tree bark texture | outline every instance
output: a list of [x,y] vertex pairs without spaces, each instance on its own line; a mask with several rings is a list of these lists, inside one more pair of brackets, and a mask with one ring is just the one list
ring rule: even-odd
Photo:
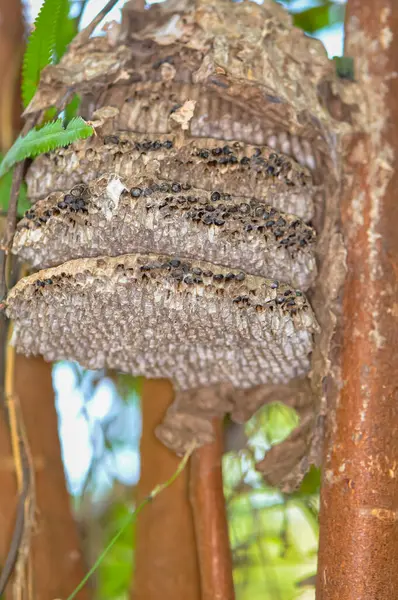
[[[137,520],[136,555],[132,594],[133,600],[171,600],[186,598],[190,600],[200,600],[200,582],[192,511],[189,499],[189,464],[170,487],[166,489],[151,503],[146,506]],[[167,409],[173,401],[174,396],[171,383],[166,380],[155,380],[145,379],[142,388],[142,413],[143,429],[140,447],[141,451],[141,476],[136,490],[137,504],[144,500],[157,485],[169,479],[181,460],[154,436],[155,429],[161,422]]]
[[396,157],[398,146],[398,5],[394,0],[348,0],[346,22],[346,55],[354,57],[356,78],[363,87],[364,97],[362,133],[353,137],[347,145],[344,160],[345,179],[341,205],[341,216],[347,251],[347,276],[344,291],[342,329],[336,343],[339,347],[341,386],[335,393],[328,417],[328,427],[325,448],[320,520],[320,540],[317,596],[318,600],[391,600],[397,598],[398,582],[398,288],[398,205],[396,191],[398,184]]
[[4,153],[8,149],[19,130],[21,109],[19,89],[20,85],[20,69],[23,52],[23,43],[24,27],[21,2],[17,0],[0,0],[0,72],[2,85],[0,97],[0,152]]
[[[82,557],[77,528],[72,515],[65,479],[57,429],[57,417],[54,404],[54,396],[52,387],[51,366],[39,358],[16,357],[16,391],[22,410],[35,471],[36,500],[37,508],[36,522],[33,528],[32,543],[34,597],[43,600],[52,600],[67,597],[83,578],[86,568]],[[2,565],[8,550],[14,524],[17,499],[16,478],[8,432],[3,415],[0,421],[0,555]],[[88,590],[82,590],[77,597],[81,600],[89,597]],[[6,598],[12,598],[12,586],[10,585]]]
[[202,600],[234,600],[235,596],[232,574],[232,557],[230,548],[223,490],[222,467],[223,443],[224,437],[222,419],[214,419],[213,424],[215,439],[213,443],[204,446],[195,451],[192,458],[190,491],[195,523],[197,545],[201,576],[202,594]]

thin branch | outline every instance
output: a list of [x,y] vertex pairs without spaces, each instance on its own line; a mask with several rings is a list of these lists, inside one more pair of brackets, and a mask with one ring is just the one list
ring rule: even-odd
[[[25,587],[27,591],[26,596],[27,600],[33,600],[33,579],[31,545],[32,531],[35,523],[36,503],[36,494],[33,457],[30,448],[18,395],[13,392],[10,398],[10,403],[15,414],[15,421],[16,427],[14,435],[18,435],[18,441],[22,466],[22,482],[19,484],[23,491],[27,485],[27,492],[24,503],[24,525],[15,567],[15,578],[14,589],[16,598],[22,598]],[[15,358],[15,348],[10,347],[13,352]],[[22,276],[27,275],[23,271]]]
[[19,554],[24,537],[26,520],[26,503],[29,498],[30,486],[32,479],[32,472],[30,464],[26,438],[20,412],[18,409],[14,388],[15,380],[15,348],[8,343],[6,357],[5,390],[5,396],[8,413],[11,439],[14,462],[16,470],[18,489],[20,494],[17,509],[16,520],[13,534],[10,546],[4,566],[0,576],[0,595],[1,597],[18,561]]
[[105,17],[114,7],[117,4],[118,0],[109,0],[105,6],[97,15],[86,28],[81,31],[74,39],[80,44],[87,42],[90,37],[95,29],[99,24]]
[[1,250],[0,263],[0,301],[3,301],[7,292],[7,279],[6,275],[7,269],[7,258],[10,252],[15,232],[17,217],[17,207],[19,192],[23,179],[25,166],[25,162],[21,162],[16,165],[13,172],[13,176],[6,226],[5,236]]
[[16,519],[12,539],[4,566],[0,576],[0,596],[2,596],[16,564],[19,550],[23,536],[25,521],[25,502],[28,496],[29,488],[29,482],[27,481],[19,498],[17,508]]

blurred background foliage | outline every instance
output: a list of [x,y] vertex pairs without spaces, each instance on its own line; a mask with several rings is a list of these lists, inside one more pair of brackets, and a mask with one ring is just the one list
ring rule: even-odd
[[344,16],[345,2],[340,0],[311,1],[305,0],[284,0],[279,3],[283,5],[292,13],[295,26],[301,28],[309,34],[315,34],[325,28],[329,28],[336,25],[341,26],[344,20]]
[[[316,573],[320,476],[316,469],[311,469],[298,492],[288,496],[264,484],[254,467],[256,461],[261,459],[270,447],[284,439],[298,422],[293,410],[278,404],[271,404],[259,411],[246,426],[248,440],[247,449],[224,454],[224,484],[234,564],[234,575],[238,600],[309,600],[315,597],[311,577]],[[86,371],[71,363],[57,363],[53,372],[59,419],[59,428],[66,474],[77,521],[81,531],[87,563],[91,564],[120,528],[134,504],[134,487],[139,478],[139,444],[141,428],[140,409],[140,380],[125,376],[111,376],[107,373]],[[324,41],[330,56],[342,54],[344,0],[285,0],[280,2],[292,13],[296,25]],[[120,537],[95,574],[96,597],[101,600],[127,600],[131,579],[134,575],[134,523]],[[78,21],[83,27],[103,5],[104,0],[79,0],[71,3],[71,14],[66,37],[71,37]],[[27,14],[30,19],[36,16],[41,0],[30,0],[27,4]],[[117,19],[120,14],[121,0],[108,18]]]

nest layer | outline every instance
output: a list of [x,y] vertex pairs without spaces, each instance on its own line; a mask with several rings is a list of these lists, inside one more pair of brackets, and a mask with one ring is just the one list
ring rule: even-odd
[[79,259],[25,278],[10,292],[7,303],[7,315],[15,320],[14,343],[18,351],[27,354],[41,354],[48,360],[72,359],[91,369],[107,367],[138,375],[171,378],[180,390],[226,382],[240,388],[247,388],[260,383],[285,382],[308,371],[313,333],[317,327],[312,311],[301,292],[276,282],[200,262],[182,262],[176,258],[138,254],[113,258]]
[[123,182],[111,176],[104,176],[86,186],[77,185],[66,193],[55,192],[46,199],[38,201],[20,222],[12,251],[37,268],[53,266],[74,258],[105,255],[114,256],[134,252],[176,253],[182,257],[199,259],[234,268],[242,268],[248,273],[279,279],[304,290],[313,282],[316,272],[314,253],[315,231],[295,216],[280,212],[263,202],[213,191],[200,190],[178,182],[169,183],[133,177]]
[[291,158],[276,152],[271,148],[250,145],[239,142],[224,145],[213,139],[179,139],[172,136],[147,136],[117,132],[103,137],[98,136],[38,158],[28,178],[30,197],[34,199],[42,198],[55,191],[66,191],[75,184],[88,183],[98,178],[98,174],[112,174],[124,179],[151,177],[171,182],[175,181],[202,189],[250,198],[255,197],[264,201],[278,210],[296,215],[306,221],[310,220],[313,214],[313,194],[312,177],[307,168],[300,165]]
[[[255,110],[248,110],[247,104],[238,97],[232,99],[221,95],[207,86],[181,82],[177,79],[192,80],[186,69],[180,72],[181,50],[172,57],[169,48],[158,47],[160,58],[149,66],[149,71],[142,75],[144,81],[127,84],[120,83],[105,90],[98,98],[98,107],[111,106],[119,111],[116,121],[116,129],[149,135],[162,134],[169,134],[173,132],[173,114],[188,101],[193,101],[195,105],[192,118],[188,125],[189,135],[196,138],[211,138],[227,141],[237,141],[261,146],[267,145],[294,158],[297,162],[311,169],[316,168],[316,154],[311,140],[279,130]],[[285,107],[282,100],[274,96],[273,107]],[[162,79],[162,74],[166,75],[167,71],[172,71],[174,76],[172,80]],[[87,116],[92,117],[90,108]],[[273,98],[268,95],[268,102]]]

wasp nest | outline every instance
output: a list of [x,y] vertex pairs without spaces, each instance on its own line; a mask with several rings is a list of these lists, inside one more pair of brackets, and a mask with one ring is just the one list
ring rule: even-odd
[[[293,486],[316,455],[318,435],[313,433],[316,413],[322,412],[322,383],[329,371],[329,348],[334,326],[333,307],[340,288],[342,255],[340,239],[336,230],[336,197],[339,173],[337,134],[350,110],[339,99],[339,85],[321,44],[292,27],[289,16],[271,0],[260,6],[251,2],[231,3],[226,0],[175,3],[170,0],[141,12],[133,1],[126,4],[121,27],[115,23],[104,37],[86,40],[80,33],[59,65],[45,69],[39,89],[26,112],[45,109],[73,91],[81,95],[83,116],[94,121],[96,136],[36,159],[28,172],[28,192],[33,205],[19,224],[12,251],[41,271],[19,282],[8,296],[7,313],[14,321],[14,343],[20,352],[44,355],[49,360],[71,358],[90,368],[109,367],[135,374],[172,378],[177,391],[176,401],[157,433],[165,444],[181,453],[193,437],[201,444],[211,440],[211,417],[231,412],[238,422],[245,419],[280,389],[292,404],[305,396],[305,418],[293,441],[299,441],[278,473]],[[308,289],[321,331],[303,291]],[[318,263],[322,281],[314,286]],[[315,230],[318,235],[318,254],[315,260]],[[304,378],[311,368],[311,384]]]

